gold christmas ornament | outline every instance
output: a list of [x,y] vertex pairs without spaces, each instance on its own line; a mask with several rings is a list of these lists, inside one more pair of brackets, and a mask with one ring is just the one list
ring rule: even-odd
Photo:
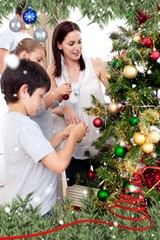
[[135,143],[135,144],[139,145],[143,145],[144,144],[146,140],[146,136],[142,133],[140,132],[136,132],[133,137],[133,139]]
[[115,102],[111,102],[108,106],[108,109],[109,113],[113,115],[118,113],[120,110],[121,105],[120,104]]
[[158,143],[160,140],[160,133],[159,132],[155,130],[151,130],[151,132],[150,130],[147,136],[147,137],[151,144],[152,143]]
[[123,74],[126,78],[131,79],[135,78],[137,76],[138,72],[137,68],[133,65],[129,65],[125,66],[125,67],[123,71]]
[[142,146],[142,151],[148,154],[153,152],[154,148],[154,145],[151,143],[146,142],[146,144],[145,142]]
[[111,76],[108,72],[106,75],[107,80],[110,80],[111,78]]
[[132,39],[133,41],[137,42],[141,42],[142,38],[143,37],[139,34],[137,34],[133,36]]

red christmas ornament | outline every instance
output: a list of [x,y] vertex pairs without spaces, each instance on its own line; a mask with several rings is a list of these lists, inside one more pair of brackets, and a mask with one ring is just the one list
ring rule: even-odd
[[69,96],[70,95],[67,94],[63,95],[63,99],[66,100],[70,99],[69,98]]
[[133,147],[129,144],[126,144],[126,147],[128,151]]
[[103,120],[99,117],[95,118],[93,121],[93,125],[98,128],[102,126],[103,124]]
[[124,49],[121,53],[121,56],[124,56],[122,57],[126,56],[126,51]]
[[95,174],[94,171],[93,171],[90,169],[87,174],[87,178],[90,179],[94,179],[95,178]]
[[138,14],[138,23],[139,25],[143,23],[149,19],[150,17],[150,15],[143,12],[144,11],[139,11]]
[[151,54],[150,56],[152,60],[157,60],[160,56],[160,52],[156,50],[154,50]]
[[142,42],[141,42],[143,46],[144,46],[148,48],[152,48],[153,46],[153,42],[151,37],[143,37],[142,40]]

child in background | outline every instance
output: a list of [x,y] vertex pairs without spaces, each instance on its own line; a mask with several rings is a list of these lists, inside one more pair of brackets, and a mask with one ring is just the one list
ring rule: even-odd
[[[53,108],[58,105],[57,104],[57,100],[59,102],[63,100],[63,95],[68,94],[68,96],[71,92],[71,84],[66,84],[66,83],[59,87],[58,88],[52,80],[51,85],[51,87],[49,91],[45,96],[43,105],[42,105],[40,110],[37,115],[31,118],[38,123],[41,128],[44,135],[49,141],[55,132],[56,126],[53,126],[53,120],[51,108]],[[38,63],[43,66],[43,63],[46,56],[46,52],[45,49],[42,44],[34,40],[35,39],[26,38],[19,42],[19,43],[15,49],[14,52],[20,58],[27,58],[33,61]],[[61,107],[61,111],[65,110]]]
[[[22,59],[19,65],[16,69],[6,68],[3,73],[1,79],[1,89],[8,106],[9,111],[6,115],[4,130],[4,152],[5,186],[5,198],[6,202],[10,202],[18,194],[24,199],[29,193],[33,192],[31,203],[33,207],[41,204],[41,215],[48,213],[56,202],[56,189],[57,173],[62,173],[68,165],[72,156],[76,142],[86,134],[87,130],[86,125],[82,122],[76,125],[71,124],[60,133],[55,136],[49,141],[44,136],[38,124],[29,117],[36,115],[38,110],[43,103],[45,94],[50,88],[50,78],[42,66],[28,59]],[[62,149],[57,152],[54,149],[66,138],[66,143]]]

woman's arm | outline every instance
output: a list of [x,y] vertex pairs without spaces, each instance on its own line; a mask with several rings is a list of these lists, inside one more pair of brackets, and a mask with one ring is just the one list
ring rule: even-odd
[[58,100],[60,103],[63,99],[63,96],[66,94],[70,94],[72,90],[71,88],[71,84],[67,83],[62,84],[59,88],[57,85],[53,74],[54,72],[54,65],[52,64],[48,66],[47,71],[48,74],[50,78],[51,82],[51,86],[49,91],[44,99],[45,105],[46,105],[46,109],[48,109],[54,102],[54,101]]
[[109,87],[109,83],[106,76],[107,76],[107,73],[106,66],[103,60],[102,62],[102,59],[98,58],[96,58],[92,59],[94,58],[91,59],[93,68],[97,76],[105,87],[107,88]]
[[52,109],[52,113],[64,117],[65,122],[66,120],[67,125],[72,124],[76,124],[80,122],[81,122],[81,120],[74,110],[70,107],[66,105],[64,106],[60,106],[60,105],[56,107],[57,108]]

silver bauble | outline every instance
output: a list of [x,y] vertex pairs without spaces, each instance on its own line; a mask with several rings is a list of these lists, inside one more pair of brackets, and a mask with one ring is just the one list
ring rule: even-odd
[[22,28],[22,23],[19,19],[15,18],[11,20],[9,24],[9,27],[11,31],[15,32],[19,32]]
[[48,37],[48,34],[46,30],[40,27],[41,28],[36,29],[34,32],[34,39],[39,42],[45,42]]

